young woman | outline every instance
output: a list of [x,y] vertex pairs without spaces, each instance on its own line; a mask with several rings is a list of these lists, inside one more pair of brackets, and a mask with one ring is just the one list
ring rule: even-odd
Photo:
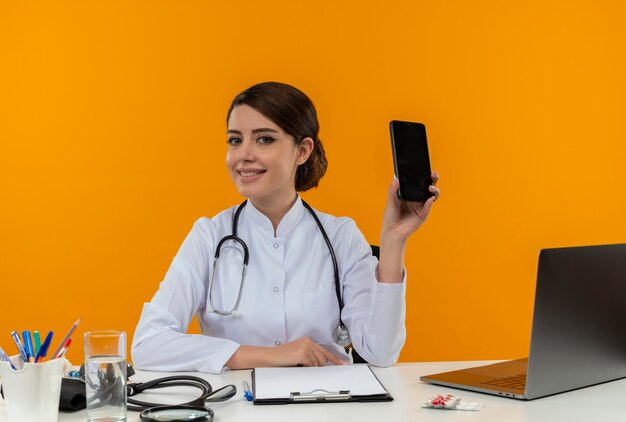
[[[222,212],[211,219],[201,218],[195,224],[179,250],[152,301],[145,304],[133,339],[132,354],[135,366],[143,370],[219,372],[228,369],[275,366],[312,366],[349,363],[352,359],[344,347],[349,344],[369,363],[380,366],[392,365],[397,359],[405,339],[405,276],[403,265],[407,239],[425,220],[440,191],[433,184],[429,189],[435,195],[422,204],[402,202],[397,198],[398,182],[394,179],[389,188],[380,237],[380,261],[373,256],[369,244],[351,219],[317,212],[308,206],[297,193],[317,186],[326,169],[327,163],[322,143],[318,137],[319,125],[314,105],[304,93],[286,84],[271,82],[256,85],[244,91],[235,98],[227,114],[228,138],[227,167],[236,188],[247,201]],[[196,314],[203,335],[186,334],[187,326]]]

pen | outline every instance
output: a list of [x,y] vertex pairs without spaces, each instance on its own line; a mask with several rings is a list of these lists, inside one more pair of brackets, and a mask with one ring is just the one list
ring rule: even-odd
[[36,357],[35,360],[36,364],[41,359],[46,356],[48,350],[53,336],[53,332],[51,330],[47,335],[45,340],[41,347],[40,347]]
[[35,354],[33,349],[33,345],[30,331],[26,330],[22,332],[22,336],[26,353],[28,360],[28,362],[33,363],[35,362]]
[[54,359],[63,358],[67,351],[72,342],[72,338],[70,337],[65,343],[58,353],[51,358],[51,360]]
[[58,347],[52,355],[52,359],[54,359],[63,347],[81,321],[80,317],[73,325],[70,329],[66,336],[65,336],[61,342]]
[[11,331],[11,335],[17,347],[21,357],[24,362],[28,362],[28,357],[20,340],[19,335],[16,331]]
[[243,389],[244,397],[247,401],[251,401],[253,400],[253,396],[251,392],[247,381],[244,380],[243,383]]
[[0,360],[6,361],[9,362],[10,365],[13,370],[17,370],[16,368],[8,356],[0,346]]
[[37,331],[35,331],[33,332],[34,342],[34,352],[35,356],[36,356],[41,346],[40,335],[41,334]]

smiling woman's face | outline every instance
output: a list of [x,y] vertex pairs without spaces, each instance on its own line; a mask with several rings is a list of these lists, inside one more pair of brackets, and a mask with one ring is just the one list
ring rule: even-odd
[[226,162],[230,176],[242,196],[250,199],[253,203],[284,203],[295,199],[295,176],[297,167],[306,161],[310,153],[310,149],[305,145],[296,145],[292,136],[287,134],[273,122],[251,107],[246,105],[241,105],[233,108],[228,121],[228,151],[226,157]]

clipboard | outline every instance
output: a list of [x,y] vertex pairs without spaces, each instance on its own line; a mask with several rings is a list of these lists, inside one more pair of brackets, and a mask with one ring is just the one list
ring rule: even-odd
[[310,403],[370,402],[393,401],[392,397],[381,383],[367,364],[353,364],[351,365],[333,365],[317,367],[254,368],[252,374],[253,404],[258,405]]

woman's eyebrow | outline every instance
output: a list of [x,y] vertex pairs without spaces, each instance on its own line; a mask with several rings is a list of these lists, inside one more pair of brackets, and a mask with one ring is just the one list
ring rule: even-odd
[[271,128],[256,128],[258,129],[253,129],[252,132],[253,134],[261,132],[266,132],[279,133],[279,131],[275,129]]
[[[264,132],[279,133],[279,131],[275,129],[271,128],[256,128],[258,129],[253,129],[252,132],[254,134],[262,132]],[[241,131],[233,129],[230,129],[226,132],[229,133],[241,135],[242,133]]]

